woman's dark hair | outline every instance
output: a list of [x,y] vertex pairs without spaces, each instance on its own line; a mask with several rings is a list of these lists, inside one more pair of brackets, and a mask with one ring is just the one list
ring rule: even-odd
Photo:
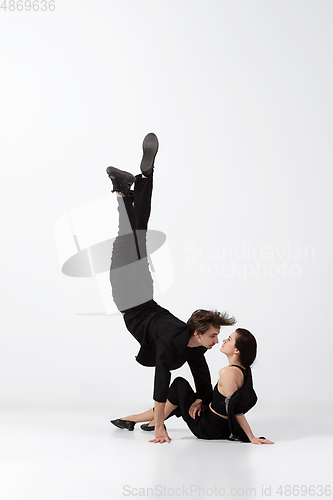
[[238,328],[235,330],[237,334],[235,342],[235,346],[240,352],[240,361],[243,366],[248,367],[253,363],[256,357],[257,351],[257,343],[255,337],[247,330],[242,328]]
[[190,318],[189,318],[187,322],[192,336],[193,332],[197,330],[200,334],[204,334],[211,326],[215,328],[219,328],[221,326],[228,326],[232,325],[236,323],[235,317],[228,317],[228,314],[226,312],[222,313],[212,310],[207,310],[199,309],[194,311]]

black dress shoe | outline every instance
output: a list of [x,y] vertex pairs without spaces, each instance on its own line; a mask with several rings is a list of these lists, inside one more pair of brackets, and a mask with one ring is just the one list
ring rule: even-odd
[[115,420],[111,420],[110,422],[117,427],[122,429],[126,429],[130,431],[133,431],[136,422],[128,420],[125,420],[117,419]]
[[[140,426],[142,430],[147,431],[153,431],[155,430],[155,426],[149,426],[148,422],[147,424],[143,424]],[[164,424],[164,429],[167,430],[165,425]]]
[[135,177],[130,173],[111,166],[106,169],[107,174],[112,181],[113,187],[112,192],[120,192],[125,195],[130,195],[130,187],[133,183],[135,181]]
[[152,172],[154,164],[154,160],[158,150],[159,145],[157,137],[154,133],[148,133],[144,139],[142,147],[143,147],[143,156],[140,167],[141,171],[145,176],[149,176]]

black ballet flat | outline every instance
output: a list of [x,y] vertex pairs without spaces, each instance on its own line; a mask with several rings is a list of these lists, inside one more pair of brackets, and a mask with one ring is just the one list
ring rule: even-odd
[[111,420],[110,422],[117,427],[121,429],[126,429],[133,432],[136,422],[128,420],[115,419],[117,420]]
[[[140,426],[143,431],[153,431],[155,430],[155,426],[149,426],[148,422],[147,424],[143,424]],[[167,430],[165,425],[164,424],[164,429]]]

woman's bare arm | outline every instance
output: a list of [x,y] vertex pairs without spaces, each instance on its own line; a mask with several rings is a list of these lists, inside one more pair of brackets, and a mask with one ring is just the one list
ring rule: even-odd
[[246,434],[252,444],[274,444],[274,442],[264,438],[258,438],[253,435],[251,428],[244,415],[236,415],[236,419],[239,424]]
[[[220,382],[223,388],[223,392],[226,397],[230,396],[238,389],[239,381],[239,370],[235,367],[226,367],[219,371],[220,378]],[[253,434],[251,428],[244,415],[236,415],[237,421],[246,434],[252,444],[274,444],[273,442],[266,439],[260,438],[256,438]]]

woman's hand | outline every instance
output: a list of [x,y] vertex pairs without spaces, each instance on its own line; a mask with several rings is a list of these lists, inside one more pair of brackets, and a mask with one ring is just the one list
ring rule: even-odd
[[259,444],[257,445],[266,444],[275,444],[275,443],[271,441],[266,439],[265,437],[261,437],[257,438],[253,435],[252,431],[244,415],[236,415],[236,419],[238,423],[244,431],[252,444]]
[[259,444],[257,445],[266,444],[275,444],[275,443],[265,438],[257,438],[253,436],[250,440],[252,444]]
[[190,407],[188,411],[189,411],[189,415],[194,419],[195,419],[197,414],[199,417],[201,413],[202,401],[201,399],[198,399],[194,401]]

